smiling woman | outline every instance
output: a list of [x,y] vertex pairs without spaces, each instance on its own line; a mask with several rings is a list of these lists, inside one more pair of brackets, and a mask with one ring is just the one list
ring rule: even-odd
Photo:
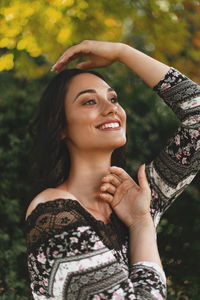
[[[166,299],[166,280],[158,252],[155,234],[155,229],[163,213],[192,180],[199,169],[200,147],[200,87],[176,70],[165,65],[124,44],[92,41],[85,41],[68,49],[53,67],[52,70],[60,72],[51,82],[42,96],[37,113],[32,124],[32,134],[34,139],[32,159],[35,172],[35,179],[38,186],[35,197],[28,208],[26,218],[28,257],[28,267],[30,275],[32,294],[35,299]],[[182,123],[163,151],[145,168],[142,164],[138,171],[138,184],[120,167],[121,159],[113,161],[126,142],[126,113],[118,101],[116,93],[100,74],[85,69],[106,66],[116,61],[123,63],[129,67],[160,95],[179,117]],[[78,69],[60,71],[72,60],[84,56],[89,56],[89,60],[78,65]],[[188,152],[183,151],[187,146]]]

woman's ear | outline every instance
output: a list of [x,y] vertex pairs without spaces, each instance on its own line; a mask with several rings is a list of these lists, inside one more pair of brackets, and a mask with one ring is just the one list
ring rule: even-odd
[[66,129],[62,131],[61,136],[61,140],[63,140],[67,138],[67,129]]

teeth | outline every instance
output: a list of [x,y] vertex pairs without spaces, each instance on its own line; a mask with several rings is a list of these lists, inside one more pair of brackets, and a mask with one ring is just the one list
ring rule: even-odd
[[119,123],[107,123],[109,124],[105,124],[99,127],[99,129],[112,128],[114,128],[119,127]]

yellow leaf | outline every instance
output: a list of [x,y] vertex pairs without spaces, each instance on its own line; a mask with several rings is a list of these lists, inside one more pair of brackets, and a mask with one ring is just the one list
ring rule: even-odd
[[17,44],[17,48],[18,50],[22,50],[26,48],[27,43],[25,39],[21,39]]
[[29,17],[34,14],[34,10],[35,12],[34,7],[35,6],[30,6],[29,4],[23,7],[25,8],[22,9],[23,13],[23,17]]
[[9,7],[5,7],[1,9],[1,14],[4,15],[5,20],[8,21],[9,21],[15,18],[17,14],[18,10],[18,5],[15,4]]
[[112,18],[109,18],[105,20],[105,22],[106,26],[110,27],[114,27],[116,25],[116,21]]
[[57,41],[61,44],[66,44],[67,40],[68,41],[71,34],[71,29],[70,31],[69,27],[65,27],[61,29],[57,37]]
[[0,48],[8,47],[7,46],[9,42],[9,39],[8,38],[4,38],[0,40]]
[[62,15],[60,11],[52,7],[48,7],[45,12],[46,15],[48,19],[48,22],[55,23],[59,21],[61,19]]
[[0,71],[7,70],[9,70],[13,68],[14,64],[14,55],[11,53],[7,54],[6,54],[0,57]]
[[50,0],[52,1],[48,1],[55,6],[60,7],[72,6],[74,4],[74,0]]
[[18,50],[22,50],[26,49],[28,53],[29,52],[32,57],[36,57],[40,55],[42,51],[40,47],[38,46],[34,36],[31,35],[31,32],[30,34],[26,36],[18,42],[17,47]]
[[40,55],[41,53],[41,49],[36,45],[35,45],[30,49],[28,49],[29,52],[32,57],[36,57]]
[[78,5],[79,9],[82,9],[80,10],[85,9],[88,7],[88,3],[87,2],[83,0],[79,0],[79,4]]
[[14,26],[16,27],[8,28],[6,32],[7,33],[5,33],[7,37],[14,37],[18,35],[20,33],[21,29],[19,26]]

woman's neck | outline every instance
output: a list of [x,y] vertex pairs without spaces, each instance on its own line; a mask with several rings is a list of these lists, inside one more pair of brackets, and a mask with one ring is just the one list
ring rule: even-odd
[[71,160],[70,173],[68,178],[66,182],[66,187],[67,191],[75,196],[77,200],[79,200],[85,207],[93,209],[99,211],[103,211],[108,205],[99,198],[100,188],[102,182],[102,178],[107,174],[111,163],[111,153],[103,153],[99,154],[81,155],[76,155],[76,157],[72,156]]

